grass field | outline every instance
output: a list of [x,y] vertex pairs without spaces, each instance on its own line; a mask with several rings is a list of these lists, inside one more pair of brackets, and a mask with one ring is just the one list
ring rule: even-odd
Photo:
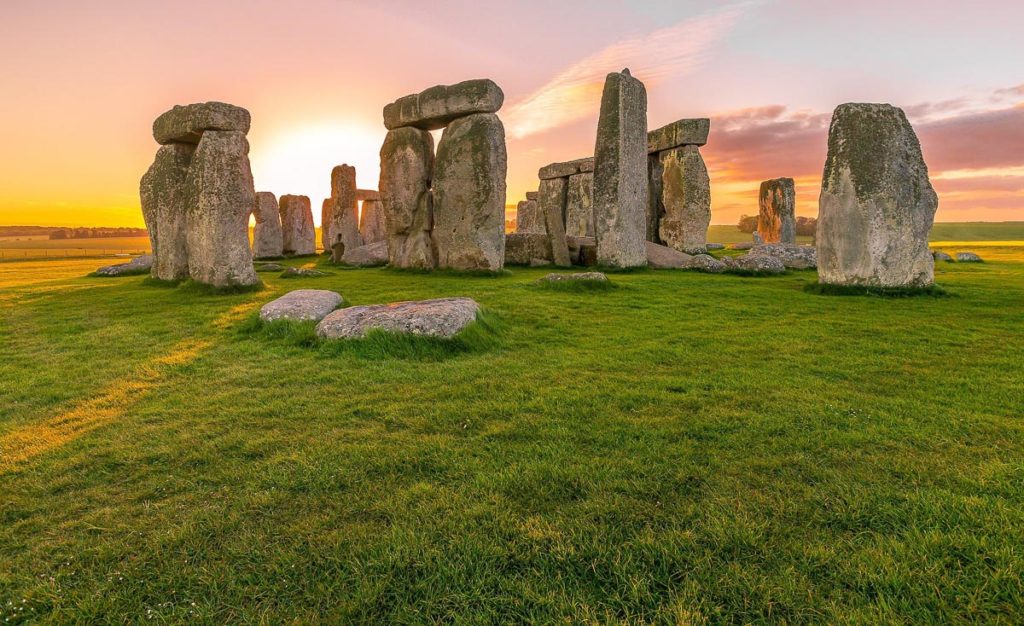
[[[515,269],[497,278],[336,269],[327,278],[283,280],[268,273],[264,292],[206,297],[188,289],[148,286],[142,277],[86,278],[96,259],[0,263],[0,618],[7,623],[747,623],[1020,623],[1024,606],[1024,245],[984,248],[985,264],[939,264],[936,279],[951,295],[902,299],[820,296],[802,291],[816,276],[808,270],[765,279],[654,270],[612,275],[615,289],[590,293],[541,289],[533,282],[548,269]],[[261,304],[293,288],[336,288],[351,305],[454,295],[474,296],[495,326],[488,339],[455,349],[341,351],[250,328]]]

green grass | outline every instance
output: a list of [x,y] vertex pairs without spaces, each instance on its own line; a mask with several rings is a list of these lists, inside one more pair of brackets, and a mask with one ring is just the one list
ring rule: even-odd
[[[955,298],[824,297],[803,291],[817,276],[806,270],[765,278],[664,271],[615,274],[616,289],[600,293],[539,289],[535,282],[551,268],[519,269],[487,277],[361,269],[308,280],[265,275],[265,291],[212,297],[151,285],[143,278],[86,278],[96,260],[0,263],[0,620],[53,623],[887,623],[1020,623],[1024,605],[1024,252],[1013,248],[977,264],[938,264],[936,281]],[[363,344],[327,346],[311,339],[311,327],[257,327],[252,317],[262,304],[292,288],[337,289],[352,305],[447,296],[473,296],[487,312],[461,347],[376,338]]]

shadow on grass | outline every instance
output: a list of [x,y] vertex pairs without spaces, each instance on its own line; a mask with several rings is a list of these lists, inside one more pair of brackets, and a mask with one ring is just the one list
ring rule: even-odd
[[376,266],[386,272],[398,274],[429,275],[443,277],[498,278],[510,277],[514,274],[508,269],[503,269],[495,271],[485,270],[458,270],[443,268],[433,269],[433,270],[418,268],[399,268],[388,265]]
[[201,296],[211,296],[230,295],[248,293],[262,291],[265,287],[264,283],[260,281],[252,285],[235,285],[218,287],[201,283],[190,279],[177,283],[173,281],[156,281],[159,283],[166,283],[168,284],[156,286],[178,286],[181,292],[187,294]]
[[237,327],[239,334],[312,350],[327,356],[350,357],[373,360],[392,359],[431,361],[439,361],[466,354],[486,352],[497,348],[500,344],[501,323],[493,314],[483,311],[478,314],[475,321],[454,337],[445,338],[372,330],[365,337],[352,339],[323,339],[316,335],[316,322],[310,321],[279,320],[264,323],[256,312]]
[[140,269],[126,270],[122,270],[118,275],[109,275],[101,274],[95,271],[85,275],[90,278],[120,278],[130,276],[147,275],[152,272],[149,268],[138,268]]
[[539,279],[533,284],[538,288],[543,290],[560,292],[577,293],[605,292],[619,288],[619,286],[609,280],[576,280],[572,279],[558,280],[547,280]]
[[952,297],[951,293],[937,285],[931,285],[927,287],[880,287],[839,285],[815,282],[807,284],[802,288],[805,292],[817,295],[842,296],[865,296],[889,298],[932,297],[940,298],[945,297]]

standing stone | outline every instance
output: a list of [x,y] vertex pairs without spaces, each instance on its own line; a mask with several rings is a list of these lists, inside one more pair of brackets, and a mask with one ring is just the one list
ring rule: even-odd
[[357,200],[356,171],[354,167],[344,164],[334,168],[331,175],[332,201],[331,216],[329,233],[331,237],[331,245],[340,242],[344,244],[346,250],[358,248],[363,244],[359,231],[359,217]]
[[283,254],[292,256],[311,255],[316,253],[316,236],[310,201],[307,196],[291,195],[283,195],[279,201],[283,236]]
[[462,270],[500,270],[504,263],[504,220],[507,162],[504,128],[499,118],[494,113],[479,113],[456,119],[446,128],[438,145],[433,183],[434,201],[434,240],[437,246],[439,266]]
[[360,214],[360,224],[359,233],[364,245],[384,241],[387,239],[384,217],[384,212],[381,203],[379,199],[368,199],[363,200],[362,207]]
[[334,198],[327,198],[323,200],[321,210],[321,246],[325,253],[331,251],[335,240],[331,228],[331,217],[333,212],[334,202]]
[[546,233],[543,219],[541,214],[538,199],[529,199],[520,201],[517,206],[516,233]]
[[663,201],[663,175],[664,171],[659,153],[656,152],[648,155],[648,188],[649,192],[646,216],[646,237],[647,241],[656,243],[661,241],[659,234],[659,222],[665,211]]
[[433,211],[432,194],[430,188],[434,165],[432,137],[429,132],[409,127],[403,127],[388,131],[380,152],[381,163],[379,185],[380,196],[385,216],[390,264],[395,267],[406,268],[433,269],[437,264],[437,253],[430,234],[433,227]]
[[889,104],[841,104],[834,112],[829,131],[828,154],[824,168],[816,236],[819,281],[827,284],[887,287],[924,287],[934,283],[934,262],[928,248],[928,237],[939,200],[931,185],[919,142],[903,111]]
[[266,258],[279,257],[283,255],[283,248],[282,229],[278,201],[272,192],[257,192],[254,211],[255,223],[253,235],[253,257],[258,258]]
[[140,181],[140,195],[143,214],[150,238],[154,258],[151,273],[154,278],[169,281],[185,279],[189,276],[187,240],[187,212],[189,193],[187,184],[188,170],[196,147],[188,144],[173,143],[159,147],[154,162]]
[[248,217],[256,201],[255,193],[248,155],[249,147],[243,131],[218,131],[208,130],[203,133],[194,153],[189,170],[187,186],[191,191],[188,213],[188,234],[187,239],[190,277],[195,281],[217,287],[247,286],[259,283],[253,264],[248,235]]
[[648,197],[646,93],[643,83],[631,76],[628,70],[607,75],[602,98],[595,149],[595,167],[593,189],[594,219],[599,264],[615,267],[633,267],[646,265],[646,217]]
[[539,199],[540,211],[543,218],[545,231],[548,236],[552,261],[555,265],[569,267],[571,262],[564,225],[564,208],[566,204],[568,192],[568,178],[553,178],[541,180],[539,184]]
[[593,172],[576,174],[568,178],[568,185],[566,205],[566,223],[565,230],[567,235],[577,237],[594,237],[593,208]]
[[779,178],[761,182],[759,194],[759,206],[758,231],[764,243],[781,243],[794,244],[796,240],[795,199],[794,179],[790,178]]
[[710,178],[704,162],[696,145],[685,145],[680,147],[660,153],[662,176],[662,201],[664,213],[658,220],[659,237],[666,245],[688,254],[706,254],[706,236],[711,217]]

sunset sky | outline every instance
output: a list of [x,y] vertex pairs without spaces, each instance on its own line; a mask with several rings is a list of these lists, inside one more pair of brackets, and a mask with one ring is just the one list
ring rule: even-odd
[[515,2],[373,0],[212,1],[102,0],[3,0],[0,10],[0,224],[142,226],[137,184],[157,149],[151,134],[152,119],[175,104],[219,100],[245,107],[252,113],[251,158],[257,190],[310,195],[316,208],[329,192],[330,169],[341,162],[356,165],[359,186],[376,189],[384,104],[433,85],[487,76],[502,86],[509,158],[508,203],[513,204],[534,188],[540,165],[592,155],[601,88],[606,73],[627,67],[648,86],[650,129],[684,117],[712,117],[710,141],[702,150],[712,176],[713,223],[734,223],[740,214],[756,213],[756,190],[762,179],[789,175],[797,180],[799,215],[815,216],[829,118],[835,105],[850,101],[888,102],[904,108],[918,132],[940,201],[937,221],[1024,220],[1024,2],[868,1],[757,1],[742,2],[555,0]]

